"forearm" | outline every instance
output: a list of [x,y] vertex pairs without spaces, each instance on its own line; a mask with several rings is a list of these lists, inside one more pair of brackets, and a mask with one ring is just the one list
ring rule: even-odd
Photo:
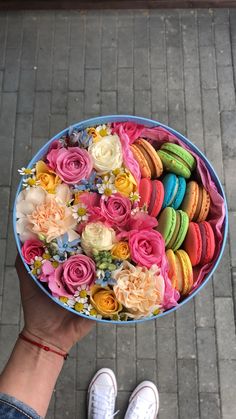
[[51,352],[47,352],[31,344],[20,339],[18,339],[12,353],[6,366],[0,377],[0,392],[8,394],[20,400],[31,407],[41,416],[45,416],[47,411],[53,390],[64,361],[63,357],[57,355]]

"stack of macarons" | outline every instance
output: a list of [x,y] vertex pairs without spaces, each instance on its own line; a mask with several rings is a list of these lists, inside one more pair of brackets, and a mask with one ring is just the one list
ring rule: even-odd
[[166,248],[166,254],[169,266],[169,276],[174,287],[184,296],[190,292],[193,284],[193,267],[204,265],[212,261],[215,250],[215,242],[214,231],[207,219],[211,205],[209,193],[195,179],[196,160],[188,150],[174,143],[163,143],[158,151],[145,139],[139,138],[130,146],[134,157],[140,166],[141,178],[139,192],[140,198],[139,207],[143,208],[152,216],[158,218],[158,224],[156,228],[163,236]]
[[144,178],[151,178],[153,179],[158,178],[162,175],[163,169],[163,165],[161,160],[153,146],[146,140],[141,137],[130,146],[133,153],[134,158],[138,163],[140,168],[141,176]]

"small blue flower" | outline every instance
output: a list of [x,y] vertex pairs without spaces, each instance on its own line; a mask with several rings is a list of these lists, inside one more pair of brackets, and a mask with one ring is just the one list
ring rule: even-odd
[[116,281],[112,278],[111,273],[112,272],[108,270],[104,270],[106,271],[103,271],[103,275],[100,275],[95,281],[95,283],[103,287],[105,287],[109,285],[115,285]]
[[68,240],[68,234],[66,233],[58,238],[57,239],[58,251],[59,255],[64,254],[64,252],[72,253],[73,252],[80,253],[80,251],[82,251],[81,247],[77,245],[80,243],[80,238],[74,240],[70,242]]
[[97,175],[95,171],[92,171],[92,172],[89,178],[87,179],[82,179],[79,185],[73,185],[74,190],[77,191],[89,191],[96,192],[98,191],[97,184],[98,184],[102,183],[102,179],[99,177],[97,177]]
[[67,252],[63,252],[65,253],[61,253],[53,256],[53,259],[59,263],[62,263],[66,261],[67,259]]

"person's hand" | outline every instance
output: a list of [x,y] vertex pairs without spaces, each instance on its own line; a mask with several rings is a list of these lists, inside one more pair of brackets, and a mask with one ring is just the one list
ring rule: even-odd
[[28,273],[19,255],[17,255],[15,265],[20,282],[21,297],[24,314],[25,325],[23,332],[30,336],[34,336],[46,343],[51,344],[64,351],[67,353],[74,344],[88,334],[91,329],[95,325],[95,321],[86,319],[78,316],[59,306],[46,295],[34,282]]

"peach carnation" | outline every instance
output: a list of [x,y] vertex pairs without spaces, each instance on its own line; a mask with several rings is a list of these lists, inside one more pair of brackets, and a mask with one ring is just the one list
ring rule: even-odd
[[43,235],[48,242],[67,232],[69,237],[69,242],[75,239],[79,236],[74,230],[76,226],[76,221],[72,215],[72,211],[71,208],[67,207],[66,203],[70,198],[70,194],[69,187],[64,184],[57,186],[55,195],[49,194],[40,187],[31,188],[28,190],[24,190],[19,194],[16,206],[16,215],[18,219],[16,224],[17,232],[20,236],[20,240],[23,242],[28,239]]
[[165,285],[164,280],[157,265],[154,265],[149,269],[145,267],[136,267],[124,260],[122,267],[113,273],[113,278],[117,281],[113,289],[117,299],[127,310],[130,313],[130,317],[137,319],[151,315],[154,310],[162,307],[164,295]]

